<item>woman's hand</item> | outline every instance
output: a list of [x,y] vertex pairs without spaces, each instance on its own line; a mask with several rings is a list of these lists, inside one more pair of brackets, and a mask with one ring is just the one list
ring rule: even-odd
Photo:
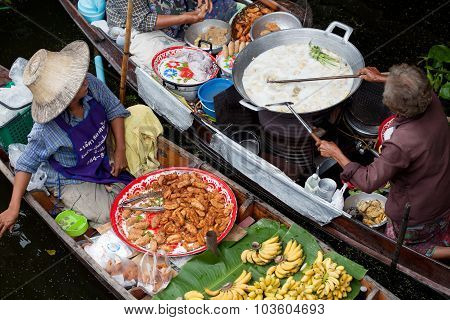
[[213,6],[212,0],[198,0],[197,3],[197,9],[199,9],[203,6],[205,6],[206,11],[210,13],[212,12]]
[[324,140],[319,141],[321,142],[316,143],[316,147],[317,146],[319,151],[323,157],[328,157],[335,158],[341,151],[337,145],[333,142],[326,141]]
[[12,229],[19,215],[19,210],[11,209],[13,208],[8,208],[8,209],[1,213],[0,216],[0,238],[2,237],[5,232],[9,229],[9,231],[12,231]]
[[203,21],[206,15],[207,11],[207,6],[205,5],[201,7],[194,11],[188,12],[182,14],[183,20],[183,24],[192,24]]
[[117,147],[114,153],[114,163],[113,161],[112,167],[111,174],[116,177],[124,170],[128,167],[127,159],[126,158],[125,149],[119,149]]
[[333,142],[322,140],[321,141],[316,143],[316,147],[317,146],[319,151],[323,157],[332,158],[336,160],[343,169],[347,164],[351,162],[343,153],[337,145]]
[[382,74],[377,68],[373,67],[367,67],[359,70],[358,73],[362,79],[363,79],[369,82],[385,82],[387,77],[387,76]]

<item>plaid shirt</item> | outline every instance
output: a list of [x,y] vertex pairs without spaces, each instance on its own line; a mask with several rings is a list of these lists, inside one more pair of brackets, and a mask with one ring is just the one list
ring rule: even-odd
[[[73,150],[72,143],[68,135],[52,120],[47,123],[41,124],[35,123],[28,137],[28,144],[25,150],[18,160],[16,166],[16,171],[35,173],[41,164],[44,163],[42,168],[47,175],[46,187],[58,187],[58,179],[62,185],[82,183],[80,180],[68,179],[61,175],[50,166],[47,160],[53,155],[56,160],[62,165],[66,167],[71,167],[76,165],[76,156]],[[105,107],[108,120],[110,121],[118,117],[128,117],[130,114],[108,88],[104,84],[91,74],[87,74],[89,93],[83,100],[84,112],[85,119],[90,109],[88,102],[94,98]],[[64,111],[63,115],[65,119],[71,126],[75,126],[83,120],[73,117],[68,111]]]
[[[154,31],[158,14],[169,15],[177,15],[187,11],[187,5],[185,0],[133,0],[133,4],[132,25],[135,30],[142,32],[147,32]],[[107,19],[109,27],[116,27],[125,28],[126,24],[127,9],[128,5],[128,0],[109,0],[106,7]],[[172,37],[176,37],[181,26],[173,26],[161,30]]]

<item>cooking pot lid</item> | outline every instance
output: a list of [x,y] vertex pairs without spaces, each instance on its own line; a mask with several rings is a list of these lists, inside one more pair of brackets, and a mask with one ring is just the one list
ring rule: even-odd
[[363,81],[359,89],[353,94],[351,103],[347,109],[356,120],[368,126],[378,126],[387,118],[392,114],[388,108],[383,104],[382,99],[384,88],[384,84],[380,83],[372,83]]

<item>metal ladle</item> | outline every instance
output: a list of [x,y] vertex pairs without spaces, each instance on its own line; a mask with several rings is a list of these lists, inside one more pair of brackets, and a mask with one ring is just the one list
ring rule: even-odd
[[293,109],[292,105],[294,105],[294,103],[292,102],[278,102],[280,103],[275,103],[264,105],[267,107],[278,105],[285,105],[290,111],[299,121],[305,128],[313,139],[314,139],[316,143],[322,142],[321,141],[321,140],[312,130],[312,129],[306,121]]

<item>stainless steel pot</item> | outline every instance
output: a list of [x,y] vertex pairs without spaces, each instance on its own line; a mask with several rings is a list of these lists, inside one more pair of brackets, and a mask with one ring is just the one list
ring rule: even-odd
[[[250,43],[238,56],[233,67],[233,78],[234,84],[237,90],[244,99],[239,102],[244,106],[255,111],[270,112],[268,113],[279,114],[279,112],[272,112],[260,107],[249,98],[244,89],[242,81],[243,75],[245,70],[252,60],[264,52],[276,47],[295,43],[304,44],[311,43],[329,50],[344,58],[349,64],[354,72],[365,66],[364,59],[360,52],[353,44],[349,42],[349,38],[354,29],[340,22],[334,21],[324,30],[308,28],[288,30],[280,31],[260,38]],[[322,115],[325,113],[330,112],[332,108],[339,104],[340,102],[324,109],[303,114],[312,116],[318,114]],[[350,92],[347,98],[357,90],[361,83],[361,79],[356,78]],[[332,32],[338,27],[346,31],[343,37],[337,35]]]
[[[184,40],[189,46],[193,47],[197,47],[213,54],[216,54],[222,50],[223,45],[228,43],[231,39],[231,29],[230,25],[226,22],[220,20],[214,19],[207,19],[201,22],[193,24],[185,31],[185,35]],[[226,37],[226,43],[219,45],[214,45],[207,41],[201,40],[199,46],[195,45],[195,41],[202,33],[206,33],[211,27],[223,28],[228,30]],[[201,45],[206,45],[206,48],[205,48]]]

